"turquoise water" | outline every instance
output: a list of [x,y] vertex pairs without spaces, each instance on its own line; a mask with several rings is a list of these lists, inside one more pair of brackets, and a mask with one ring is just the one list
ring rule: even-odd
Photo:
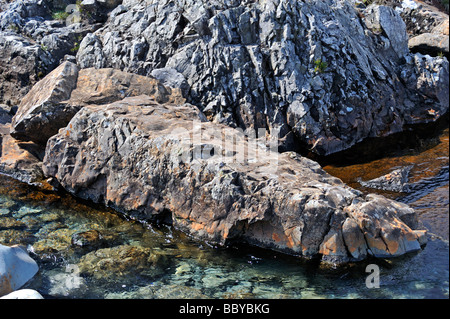
[[[168,226],[143,224],[128,220],[108,209],[77,200],[66,194],[42,190],[16,181],[0,174],[0,243],[8,245],[19,244],[26,246],[31,256],[39,263],[40,271],[25,287],[38,290],[45,298],[248,298],[293,298],[449,298],[448,189],[448,129],[441,139],[440,148],[424,158],[427,151],[394,160],[397,164],[402,161],[419,161],[428,168],[412,171],[412,179],[419,185],[412,194],[401,196],[397,194],[384,194],[409,204],[417,210],[429,232],[429,241],[423,251],[391,260],[378,259],[334,269],[324,268],[316,261],[307,261],[248,246],[222,248],[212,247],[193,240]],[[380,288],[370,288],[366,287],[366,264],[376,264],[380,270]],[[373,162],[363,166],[373,174]]]

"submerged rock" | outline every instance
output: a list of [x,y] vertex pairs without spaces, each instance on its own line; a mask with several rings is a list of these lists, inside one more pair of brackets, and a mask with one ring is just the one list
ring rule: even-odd
[[149,248],[127,245],[121,245],[116,247],[100,249],[89,253],[83,256],[78,264],[80,274],[92,276],[99,280],[106,280],[117,279],[126,276],[134,276],[135,280],[140,275],[154,276],[164,272],[165,256],[161,255]]
[[189,104],[159,103],[146,95],[127,98],[110,104],[86,106],[77,113],[67,126],[48,141],[43,166],[45,174],[54,178],[67,190],[78,197],[105,204],[138,220],[164,221],[200,240],[215,244],[225,245],[237,241],[251,244],[309,258],[323,256],[324,260],[337,263],[364,259],[369,254],[377,256],[396,256],[419,249],[423,233],[415,230],[419,227],[414,211],[407,206],[381,197],[371,196],[363,197],[361,193],[346,186],[342,181],[327,174],[317,163],[291,152],[281,154],[266,148],[264,141],[246,137],[238,130],[206,121],[205,116],[195,107]]
[[91,250],[99,248],[106,243],[105,242],[105,241],[102,234],[97,230],[90,230],[85,232],[75,233],[71,238],[71,242],[72,246]]
[[411,185],[407,182],[409,182],[409,173],[413,166],[411,165],[409,166],[400,168],[380,177],[367,181],[360,180],[360,184],[365,187],[397,192],[409,192],[411,189]]

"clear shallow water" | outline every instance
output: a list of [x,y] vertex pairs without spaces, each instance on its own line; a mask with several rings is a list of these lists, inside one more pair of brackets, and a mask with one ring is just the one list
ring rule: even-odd
[[[353,187],[366,191],[355,181],[359,177],[365,180],[383,175],[398,167],[413,164],[410,181],[415,184],[413,193],[400,195],[396,193],[376,191],[386,196],[408,203],[417,210],[429,232],[429,242],[423,251],[391,260],[373,260],[336,269],[324,269],[318,263],[304,261],[265,250],[249,247],[214,248],[195,241],[167,226],[144,225],[124,218],[110,210],[77,200],[66,194],[57,194],[30,186],[0,175],[0,243],[8,245],[17,244],[25,245],[40,266],[40,272],[25,287],[38,290],[45,298],[288,298],[449,298],[448,191],[448,130],[446,130],[437,145],[427,150],[346,167],[326,166],[326,170],[342,179]],[[380,288],[367,289],[365,267],[369,262],[380,266]]]

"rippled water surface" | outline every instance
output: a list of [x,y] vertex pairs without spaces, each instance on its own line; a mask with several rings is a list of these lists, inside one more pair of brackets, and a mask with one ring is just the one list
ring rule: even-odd
[[[77,200],[66,194],[57,194],[21,183],[0,174],[0,244],[24,244],[40,266],[39,272],[26,287],[36,289],[46,298],[449,298],[449,278],[448,211],[449,207],[448,156],[448,128],[436,145],[421,152],[406,151],[402,156],[386,158],[368,163],[343,167],[325,166],[327,171],[364,192],[375,191],[362,188],[357,179],[367,180],[378,177],[400,167],[413,165],[410,176],[413,192],[406,194],[378,191],[384,195],[407,203],[416,209],[429,233],[429,241],[423,251],[391,260],[373,260],[336,269],[325,269],[315,262],[307,262],[265,250],[248,247],[215,248],[196,242],[167,226],[147,225],[127,220],[110,210]],[[380,288],[367,289],[365,282],[368,274],[364,271],[367,263],[375,263],[381,268]]]

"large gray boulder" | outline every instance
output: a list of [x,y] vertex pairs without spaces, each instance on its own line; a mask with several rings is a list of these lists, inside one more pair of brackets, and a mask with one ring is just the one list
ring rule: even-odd
[[[125,1],[113,10],[104,26],[82,42],[76,62],[83,67],[111,67],[148,76],[157,69],[172,68],[184,76],[189,87],[187,99],[202,110],[209,120],[255,132],[261,127],[272,133],[280,131],[280,150],[307,149],[321,155],[327,155],[349,148],[369,137],[385,136],[402,130],[409,125],[434,121],[448,111],[448,103],[443,103],[439,96],[448,95],[448,79],[442,77],[448,70],[448,61],[437,58],[425,61],[433,63],[432,71],[406,62],[416,59],[408,50],[406,27],[397,11],[388,7],[374,6],[362,16],[351,2],[342,0],[282,1],[277,0],[251,1],[188,0],[179,2],[146,0]],[[412,80],[430,77],[436,81],[429,81],[431,96],[418,92]],[[400,79],[400,75],[406,68],[409,73],[408,86]],[[437,118],[429,114],[429,109],[436,110]]]
[[37,264],[22,247],[16,246],[9,247],[0,244],[0,297],[20,288],[34,276],[38,272],[39,268]]
[[408,47],[408,37],[405,24],[401,16],[391,8],[386,6],[381,6],[373,4],[366,9],[364,13],[365,15],[364,20],[367,27],[372,30],[377,30],[384,33],[389,40],[390,45],[399,58],[401,58],[409,52]]
[[419,223],[414,210],[403,204],[378,196],[365,196],[347,186],[340,180],[327,174],[317,163],[292,152],[280,153],[266,148],[267,141],[245,137],[240,130],[207,121],[205,116],[195,107],[189,104],[161,103],[146,95],[124,98],[111,104],[85,106],[73,118],[68,125],[48,140],[43,165],[44,174],[53,178],[66,190],[78,197],[107,205],[137,220],[166,222],[200,240],[212,244],[225,245],[235,242],[243,242],[307,258],[321,257],[325,262],[340,263],[364,259],[371,255],[382,257],[391,257],[418,250],[425,237],[425,232],[418,230]]

